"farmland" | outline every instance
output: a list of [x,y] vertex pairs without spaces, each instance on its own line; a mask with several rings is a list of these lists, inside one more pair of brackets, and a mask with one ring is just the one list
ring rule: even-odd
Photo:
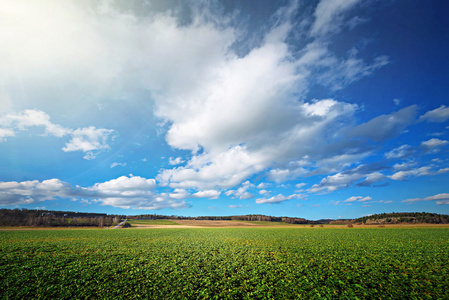
[[449,228],[335,228],[287,227],[283,228],[216,228],[124,229],[114,230],[98,229],[68,230],[0,231],[0,295],[2,299],[41,298],[97,298],[204,299],[208,298],[225,299],[251,299],[386,298],[449,299],[449,255]]

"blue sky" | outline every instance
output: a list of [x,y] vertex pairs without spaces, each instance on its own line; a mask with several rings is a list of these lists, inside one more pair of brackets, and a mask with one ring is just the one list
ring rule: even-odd
[[2,0],[0,7],[0,207],[113,213],[131,215],[152,213],[183,216],[260,214],[309,218],[353,218],[381,212],[420,211],[449,214],[449,22],[445,14],[449,9],[447,1],[361,1],[355,0],[277,1],[46,1]]

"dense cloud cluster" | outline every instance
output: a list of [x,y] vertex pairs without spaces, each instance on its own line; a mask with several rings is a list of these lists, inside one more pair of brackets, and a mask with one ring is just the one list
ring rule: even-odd
[[[361,122],[356,115],[364,108],[359,105],[332,98],[308,99],[308,93],[313,85],[319,85],[331,91],[338,91],[368,76],[391,62],[387,55],[379,54],[366,59],[355,46],[338,55],[331,46],[338,34],[368,21],[361,17],[351,15],[351,11],[363,3],[359,0],[321,0],[310,15],[301,15],[301,3],[294,1],[279,9],[267,25],[252,42],[242,47],[247,35],[233,14],[227,15],[212,5],[192,5],[190,21],[184,20],[180,11],[174,10],[140,15],[134,11],[124,11],[117,8],[112,1],[104,1],[84,7],[75,1],[51,1],[31,3],[23,0],[13,0],[2,5],[0,23],[0,49],[0,81],[4,86],[0,92],[0,142],[4,143],[23,132],[39,128],[41,134],[68,139],[62,149],[66,152],[81,151],[86,159],[94,159],[102,152],[110,149],[118,130],[88,126],[75,129],[51,122],[49,114],[39,109],[14,110],[13,102],[25,82],[26,90],[36,96],[36,103],[51,110],[58,105],[45,98],[47,91],[73,109],[83,98],[114,99],[118,102],[143,92],[148,96],[138,100],[143,103],[150,102],[166,142],[172,149],[188,151],[190,155],[169,158],[167,166],[151,179],[135,176],[124,176],[88,187],[74,187],[57,179],[42,181],[0,182],[0,200],[3,205],[21,204],[64,197],[75,199],[86,199],[117,207],[142,209],[179,208],[187,206],[185,199],[194,198],[217,199],[222,195],[241,200],[255,198],[255,192],[264,196],[255,200],[257,204],[270,204],[304,198],[306,194],[321,194],[355,186],[386,185],[391,181],[446,173],[449,169],[434,163],[424,164],[409,158],[440,152],[449,142],[437,137],[424,140],[418,145],[404,144],[395,148],[382,149],[384,143],[403,134],[409,127],[426,123],[443,123],[449,119],[449,108],[443,105],[423,113],[420,107],[412,105]],[[256,176],[276,183],[322,175],[319,182],[300,192],[289,195],[270,196],[269,188],[260,184],[258,192],[250,179]],[[356,196],[343,201],[347,203],[369,201],[370,197]],[[364,161],[379,154],[381,150],[386,151],[375,163]],[[126,163],[113,163],[109,167],[126,166]],[[294,35],[298,40],[293,48],[291,41]],[[10,74],[15,69],[20,75]]]

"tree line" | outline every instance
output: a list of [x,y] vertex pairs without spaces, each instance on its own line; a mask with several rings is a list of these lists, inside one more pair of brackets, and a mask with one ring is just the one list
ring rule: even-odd
[[449,224],[449,215],[440,214],[423,212],[395,212],[391,213],[386,213],[376,214],[355,219],[351,222],[357,223],[370,224],[396,224],[401,223],[416,224],[420,223],[439,224]]
[[0,226],[86,226],[107,227],[118,224],[121,219],[177,219],[200,220],[226,220],[249,221],[281,222],[293,224],[347,224],[352,223],[375,224],[394,224],[403,223],[416,224],[420,223],[443,224],[449,224],[449,215],[421,212],[397,212],[376,214],[355,219],[335,220],[330,219],[312,220],[308,220],[304,218],[292,217],[280,217],[257,214],[226,216],[206,216],[190,217],[171,215],[146,214],[126,216],[122,215],[110,215],[98,213],[89,213],[65,211],[56,211],[24,209],[0,209]]
[[37,226],[35,227],[44,226],[57,227],[61,226],[65,227],[78,226],[85,226],[108,227],[119,223],[124,216],[93,213],[84,213],[61,211],[35,210],[21,209],[0,209],[0,226]]

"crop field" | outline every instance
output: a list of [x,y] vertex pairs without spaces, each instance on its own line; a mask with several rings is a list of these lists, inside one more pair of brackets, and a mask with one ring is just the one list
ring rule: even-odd
[[364,299],[449,299],[449,228],[302,228],[204,228],[89,230],[0,231],[0,299],[132,299],[136,298],[153,299]]
[[173,220],[161,219],[157,219],[155,220],[128,220],[127,223],[128,223],[132,226],[139,225],[179,225],[178,223],[171,221]]

